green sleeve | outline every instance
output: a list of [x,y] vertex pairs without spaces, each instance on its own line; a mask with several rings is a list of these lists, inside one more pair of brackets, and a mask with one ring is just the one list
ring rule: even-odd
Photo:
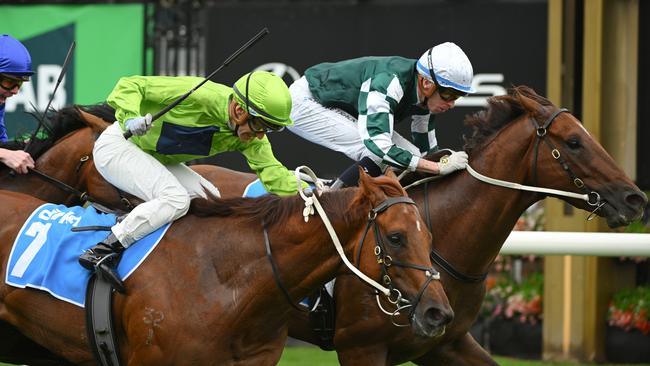
[[[271,145],[266,136],[262,140],[258,139],[245,143],[238,143],[237,149],[244,155],[250,168],[257,174],[260,180],[268,192],[283,196],[288,195],[292,195],[298,193],[296,177],[292,171],[290,171],[285,167],[274,157]],[[307,186],[306,182],[301,182],[303,188]]]
[[142,77],[135,76],[131,77],[122,77],[118,82],[110,94],[107,99],[107,103],[116,109],[115,116],[123,130],[126,130],[124,123],[128,119],[140,116],[140,106],[145,94],[146,80]]

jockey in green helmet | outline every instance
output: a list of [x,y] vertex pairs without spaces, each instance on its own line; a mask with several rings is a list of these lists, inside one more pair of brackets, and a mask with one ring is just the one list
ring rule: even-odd
[[[186,161],[209,157],[227,151],[241,152],[268,192],[283,195],[295,194],[299,190],[294,174],[283,166],[274,156],[266,133],[279,130],[292,123],[289,117],[292,103],[288,88],[281,78],[266,71],[255,71],[240,78],[232,88],[209,81],[198,88],[184,100],[153,123],[151,116],[204,80],[196,77],[136,76],[122,78],[106,100],[115,109],[116,122],[105,130],[95,143],[93,152],[96,168],[105,179],[117,187],[144,200],[121,221],[112,227],[110,236],[82,254],[78,260],[84,268],[100,270],[120,291],[124,289],[121,280],[114,271],[121,253],[135,241],[187,213],[192,197],[220,196],[215,186],[185,165]],[[134,136],[126,140],[123,135],[128,129]]]

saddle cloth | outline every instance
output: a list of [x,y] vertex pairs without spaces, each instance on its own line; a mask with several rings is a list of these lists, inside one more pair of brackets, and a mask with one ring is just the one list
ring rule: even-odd
[[[13,245],[8,261],[5,282],[9,285],[22,288],[29,287],[46,291],[55,297],[84,308],[86,288],[91,272],[80,266],[77,260],[81,253],[109,236],[109,231],[92,231],[72,232],[70,228],[86,226],[113,226],[116,222],[116,215],[97,212],[94,207],[66,207],[65,205],[45,204],[35,210],[22,227]],[[124,253],[116,271],[122,279],[128,278],[157,245],[171,224],[168,224],[134,243]]]

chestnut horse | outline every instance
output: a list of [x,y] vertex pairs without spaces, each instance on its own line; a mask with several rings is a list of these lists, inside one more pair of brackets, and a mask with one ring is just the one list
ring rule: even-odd
[[[269,365],[278,363],[285,343],[290,302],[298,301],[345,269],[335,248],[320,211],[308,221],[303,218],[305,202],[301,196],[283,197],[269,195],[255,199],[239,198],[203,202],[196,210],[205,216],[188,215],[175,222],[150,256],[126,281],[127,295],[115,294],[114,311],[122,363],[133,365],[212,365],[216,364]],[[390,275],[389,295],[394,298],[399,292],[410,306],[410,329],[418,337],[426,338],[441,334],[453,315],[428,255],[431,249],[431,236],[418,210],[394,176],[371,178],[363,173],[359,189],[325,192],[319,199],[339,239],[346,257],[351,258],[355,267],[375,280]],[[37,343],[74,364],[93,365],[94,361],[85,333],[84,309],[59,300],[39,290],[12,287],[3,283],[0,287],[0,319],[10,324]],[[20,193],[0,191],[3,209],[0,213],[0,242],[11,244],[27,218],[43,201]],[[4,245],[0,250],[0,273],[4,278],[11,245]]]
[[[341,364],[372,365],[396,364],[410,360],[422,365],[496,365],[490,356],[473,340],[468,331],[476,317],[485,293],[483,278],[521,213],[532,204],[546,197],[549,193],[523,191],[492,185],[476,179],[466,170],[437,181],[416,186],[410,189],[412,198],[417,202],[433,234],[433,245],[442,275],[441,280],[456,316],[443,336],[435,339],[423,339],[407,333],[396,333],[388,320],[371,306],[373,294],[357,280],[348,276],[338,276],[335,288],[336,305],[336,330],[334,342]],[[528,87],[513,88],[508,95],[491,98],[487,109],[467,119],[475,131],[465,147],[470,155],[470,166],[483,175],[522,184],[580,192],[574,182],[581,182],[590,190],[598,194],[605,204],[595,213],[606,218],[610,227],[625,225],[640,217],[648,199],[625,175],[606,152],[589,134],[575,117],[567,112],[558,113],[558,108]],[[194,166],[196,170],[217,184],[224,196],[241,194],[245,186],[255,179],[255,175],[209,166]],[[306,314],[293,311],[289,331],[291,336],[322,346],[320,337],[311,331]],[[591,211],[596,207],[575,198],[565,199],[576,207]],[[404,185],[423,177],[410,173],[403,181]],[[361,315],[366,321],[357,321]]]

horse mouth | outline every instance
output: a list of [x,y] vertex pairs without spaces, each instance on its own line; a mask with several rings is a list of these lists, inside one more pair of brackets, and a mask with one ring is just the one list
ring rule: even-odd
[[446,325],[450,323],[453,318],[453,311],[440,309],[433,307],[428,309],[418,316],[414,316],[412,319],[412,326],[415,334],[423,337],[434,338],[440,337],[446,333]]
[[436,338],[440,337],[444,335],[446,331],[446,325],[436,326],[425,325],[420,323],[420,324],[414,322],[413,327],[414,333],[419,336],[427,338]]
[[630,191],[623,194],[621,199],[604,197],[605,203],[601,209],[595,213],[605,218],[609,227],[614,228],[628,225],[633,222],[642,218],[643,217],[644,209],[648,203],[648,200],[646,196],[643,192]]

